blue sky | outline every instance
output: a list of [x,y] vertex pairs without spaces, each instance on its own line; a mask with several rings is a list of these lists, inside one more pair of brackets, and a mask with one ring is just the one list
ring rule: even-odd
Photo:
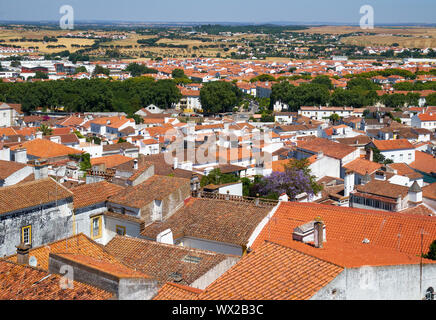
[[359,10],[362,5],[368,4],[373,6],[375,14],[375,24],[428,23],[436,23],[436,0],[430,0],[268,0],[159,0],[153,1],[145,0],[5,0],[0,0],[0,20],[17,20],[34,21],[59,20],[61,16],[58,9],[63,5],[71,5],[74,9],[75,20],[99,20],[140,21],[155,22],[160,21],[183,22],[252,22],[256,23],[265,22],[304,22],[308,23],[323,22],[358,24],[361,16]]

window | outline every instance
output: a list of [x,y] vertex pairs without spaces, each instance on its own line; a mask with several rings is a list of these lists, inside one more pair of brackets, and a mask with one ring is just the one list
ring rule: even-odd
[[20,228],[22,229],[21,230],[21,241],[22,243],[30,245],[31,243],[31,225]]
[[196,264],[200,262],[203,259],[200,257],[195,256],[187,255],[182,258],[183,263],[184,262],[191,263],[196,263]]
[[124,226],[116,225],[116,232],[118,235],[122,235],[122,236],[126,234],[126,227]]
[[102,234],[102,216],[98,216],[91,219],[91,238],[94,239],[100,238]]

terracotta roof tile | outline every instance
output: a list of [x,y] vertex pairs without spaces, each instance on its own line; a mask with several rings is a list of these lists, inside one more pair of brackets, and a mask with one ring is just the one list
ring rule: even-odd
[[30,207],[37,206],[57,200],[73,197],[73,193],[52,179],[50,178],[45,179],[22,183],[10,186],[0,188],[0,214],[19,210]]
[[313,152],[323,152],[327,156],[337,159],[341,159],[353,152],[357,149],[353,147],[339,143],[332,142],[331,140],[320,138],[315,138],[307,141],[302,141],[298,142],[298,148],[304,149]]
[[358,158],[342,166],[344,168],[353,172],[357,173],[362,176],[366,174],[366,173],[371,174],[376,171],[382,167],[382,164],[381,164],[364,159]]
[[118,185],[110,183],[106,181],[96,182],[98,183],[85,184],[69,189],[74,195],[74,209],[78,209],[102,202],[105,202],[109,197],[114,195],[124,189],[124,188]]
[[[175,272],[179,273],[183,279],[178,283],[184,285],[189,285],[202,276],[211,269],[223,261],[230,256],[208,251],[195,249],[174,245],[160,243],[143,239],[121,236],[116,235],[105,247],[108,252],[128,266],[149,275],[158,281],[159,286],[164,285],[167,281],[172,281],[171,274]],[[198,263],[184,261],[186,256],[191,256],[198,259]]]
[[202,290],[191,287],[178,284],[169,282],[162,286],[159,290],[157,295],[152,300],[197,300],[198,296],[202,291]]
[[[262,245],[263,241],[267,240],[308,252],[329,261],[348,267],[353,267],[365,265],[383,265],[419,263],[419,259],[421,244],[421,232],[424,231],[423,240],[423,247],[425,251],[436,237],[436,221],[434,217],[422,216],[411,214],[395,212],[395,213],[310,203],[282,202],[273,217],[253,243],[252,248],[255,249]],[[322,250],[292,239],[292,229],[313,220],[319,216],[326,225],[326,241]],[[364,239],[370,240],[367,244],[362,243]],[[362,248],[356,251],[356,246]],[[355,254],[351,254],[354,249]]]
[[199,198],[192,198],[184,207],[180,209],[166,220],[162,222],[155,222],[145,228],[141,234],[144,236],[154,239],[158,233],[169,228],[171,229],[175,238],[183,236],[188,236],[239,245],[246,245],[251,235],[257,226],[268,213],[272,210],[272,206],[257,206],[253,203],[249,203],[230,200],[207,199]]
[[111,202],[124,205],[135,208],[141,208],[154,200],[160,200],[179,189],[180,188],[185,185],[190,185],[190,180],[188,179],[155,175],[146,180],[146,181],[135,186],[128,187],[108,199]]
[[419,171],[424,172],[429,174],[434,173],[436,173],[436,157],[433,156],[424,152],[419,151],[415,151],[415,161],[409,164],[409,166]]
[[113,168],[127,162],[133,161],[131,157],[127,157],[119,154],[114,154],[116,155],[111,155],[95,158],[90,159],[91,165],[95,165],[104,164],[106,168]]
[[83,151],[72,148],[44,139],[36,139],[27,141],[15,146],[11,147],[11,150],[21,149],[22,148],[26,148],[27,154],[39,158],[52,158],[64,156],[67,156],[71,154],[82,154]]
[[381,151],[393,150],[406,149],[414,149],[413,145],[407,140],[405,139],[398,139],[394,140],[373,140],[373,144]]
[[15,172],[16,172],[26,167],[26,165],[24,164],[13,161],[8,161],[0,160],[0,180],[4,180]]
[[428,198],[434,200],[436,200],[436,182],[433,183],[423,187],[422,190],[423,193],[423,197]]
[[305,300],[310,298],[343,271],[342,267],[309,255],[288,247],[267,241],[257,249],[250,253],[209,286],[198,296],[199,300],[295,300]]
[[[47,244],[39,247],[31,248],[29,251],[29,256],[34,256],[37,260],[37,267],[42,269],[48,271],[49,259],[49,253],[72,253],[90,256],[96,259],[112,262],[117,262],[119,261],[105,250],[103,246],[90,239],[84,234],[81,233],[76,235]],[[15,254],[5,258],[8,260],[13,262],[17,262],[17,255]]]
[[90,285],[74,281],[72,289],[62,289],[59,284],[61,279],[61,275],[51,274],[33,267],[20,265],[7,261],[0,260],[0,300],[105,300],[113,298],[113,294]]

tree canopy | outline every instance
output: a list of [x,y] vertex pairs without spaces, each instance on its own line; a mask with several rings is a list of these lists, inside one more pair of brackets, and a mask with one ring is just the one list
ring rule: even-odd
[[0,83],[0,101],[5,101],[11,103],[18,103],[22,104],[23,111],[28,112],[34,110],[39,107],[46,108],[55,109],[63,106],[65,111],[72,112],[124,112],[129,115],[133,114],[140,109],[149,105],[153,104],[163,109],[170,108],[173,103],[177,103],[181,96],[180,91],[177,87],[175,82],[171,80],[156,80],[146,77],[129,78],[124,81],[112,81],[105,79],[84,79],[74,80],[68,79],[60,81],[9,83]]
[[219,113],[232,112],[234,107],[238,105],[242,102],[242,91],[233,84],[228,82],[222,81],[215,81],[211,82],[205,83],[200,92],[200,99],[204,113],[207,114]]

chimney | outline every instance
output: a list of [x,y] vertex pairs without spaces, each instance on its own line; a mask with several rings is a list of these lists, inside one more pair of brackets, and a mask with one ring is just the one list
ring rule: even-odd
[[408,193],[409,197],[409,201],[415,203],[421,203],[422,201],[422,189],[417,182],[418,181],[414,181],[411,187],[409,188]]
[[175,157],[173,159],[173,169],[177,169],[178,165],[178,159],[179,158]]
[[316,248],[321,248],[323,247],[324,231],[324,225],[321,219],[322,218],[316,218],[314,224],[314,244]]
[[229,200],[230,199],[229,192],[230,194],[230,190],[227,190],[225,198],[225,200]]
[[283,193],[279,198],[278,200],[280,201],[284,201],[285,202],[289,201],[289,198],[287,194],[285,193]]
[[259,193],[256,194],[255,202],[255,206],[259,206]]
[[354,186],[355,176],[354,172],[346,170],[348,171],[345,172],[344,183],[344,196],[347,197],[350,195],[350,191],[351,193],[354,189]]
[[138,159],[134,159],[133,162],[133,166],[134,170],[138,170]]
[[46,159],[36,159],[34,162],[34,174],[35,180],[43,179],[48,178],[48,163]]
[[361,184],[364,185],[370,182],[371,181],[371,177],[368,173],[368,171],[366,171],[366,173],[361,179]]
[[20,243],[20,245],[16,246],[17,250],[17,263],[23,265],[28,265],[29,263],[29,252],[30,246],[23,243]]
[[376,180],[382,180],[382,181],[386,180],[386,178],[385,174],[383,170],[379,170],[375,172],[375,176],[374,176]]

